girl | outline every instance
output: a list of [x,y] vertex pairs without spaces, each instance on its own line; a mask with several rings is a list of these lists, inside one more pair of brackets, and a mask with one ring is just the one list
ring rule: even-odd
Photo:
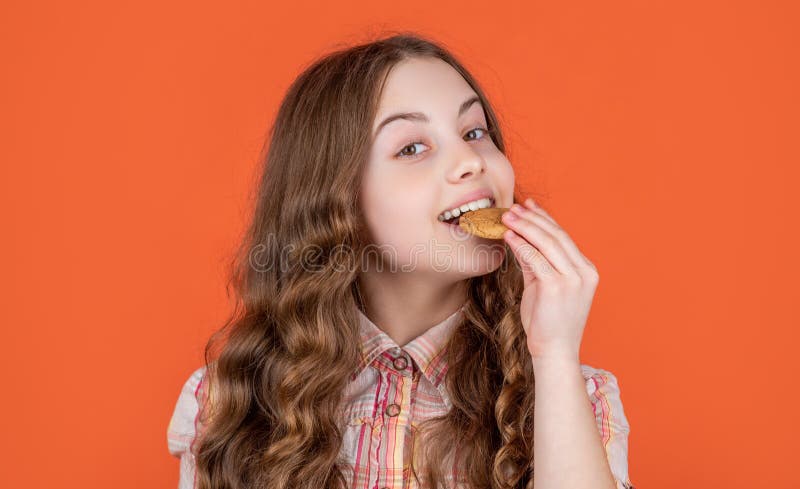
[[[403,34],[335,52],[309,66],[289,88],[272,127],[250,225],[232,267],[231,280],[238,300],[233,315],[205,346],[205,364],[186,380],[168,429],[169,451],[180,459],[180,488],[308,488],[413,489],[425,487],[516,488],[632,488],[627,473],[627,424],[614,374],[578,363],[579,347],[599,274],[547,211],[518,195],[496,114],[476,81],[446,49],[419,36]],[[489,240],[465,234],[447,220],[483,206],[512,207],[502,218],[509,229],[501,240]]]

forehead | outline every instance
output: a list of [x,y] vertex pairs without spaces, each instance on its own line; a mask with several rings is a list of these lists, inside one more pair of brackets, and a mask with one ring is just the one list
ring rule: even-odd
[[414,58],[398,62],[390,71],[381,95],[375,120],[376,123],[389,114],[400,111],[417,111],[438,113],[454,113],[459,104],[475,92],[459,73],[447,63],[437,58]]

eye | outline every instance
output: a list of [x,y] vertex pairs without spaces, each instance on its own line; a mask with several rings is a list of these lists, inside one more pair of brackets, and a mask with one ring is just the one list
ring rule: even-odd
[[[425,144],[419,141],[414,141],[416,142],[411,142],[402,148],[400,152],[395,155],[397,157],[402,159],[406,159],[413,158],[419,155],[419,153],[415,151],[414,153],[409,154],[404,151],[410,148],[413,148],[417,145],[423,145]],[[485,134],[479,138],[473,138],[476,139],[484,139],[490,131],[488,129],[481,127],[476,127],[467,132],[467,135],[475,131],[481,131]]]
[[485,138],[489,131],[486,129],[481,127],[478,127],[474,128],[467,133],[468,134],[474,131],[482,131],[484,134],[485,135],[480,138],[481,139]]
[[421,145],[424,143],[418,142],[413,142],[402,148],[402,150],[394,156],[407,159],[412,158],[420,153],[415,152],[411,154],[404,153],[406,149],[410,148],[414,148],[417,145]]

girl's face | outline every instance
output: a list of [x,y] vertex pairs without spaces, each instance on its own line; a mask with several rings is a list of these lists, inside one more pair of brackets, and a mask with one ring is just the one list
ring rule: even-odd
[[[393,271],[441,272],[456,280],[492,272],[502,263],[505,248],[503,240],[489,240],[464,233],[458,227],[439,221],[438,215],[471,200],[474,192],[485,192],[493,198],[495,207],[510,207],[513,201],[514,174],[510,162],[495,145],[487,132],[487,121],[481,104],[472,88],[450,65],[439,59],[418,58],[400,62],[391,70],[383,91],[372,129],[373,141],[362,184],[363,211],[376,252]],[[395,119],[396,114],[406,115]]]

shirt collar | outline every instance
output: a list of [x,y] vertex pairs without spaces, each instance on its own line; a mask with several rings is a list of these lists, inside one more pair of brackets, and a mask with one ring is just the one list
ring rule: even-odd
[[411,356],[421,372],[434,386],[438,388],[443,379],[447,369],[444,353],[444,347],[452,331],[458,324],[463,316],[464,306],[408,343],[404,347],[400,348],[391,337],[374,323],[356,306],[356,311],[359,321],[361,352],[361,362],[353,375],[352,379],[356,378],[366,366],[387,350],[391,353],[396,354],[403,350]]

